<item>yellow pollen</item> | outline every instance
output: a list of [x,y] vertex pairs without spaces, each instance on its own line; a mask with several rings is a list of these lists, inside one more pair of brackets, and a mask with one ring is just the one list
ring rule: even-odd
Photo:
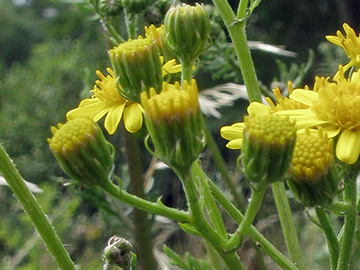
[[48,140],[50,147],[53,151],[59,154],[65,154],[68,152],[76,151],[79,144],[84,144],[88,141],[89,137],[95,136],[98,128],[95,122],[88,118],[76,118],[71,120],[64,124],[58,124],[58,128],[52,126],[51,130],[53,134],[52,138]]
[[[279,87],[276,87],[273,89],[273,93],[276,99],[277,103],[275,105],[272,100],[268,97],[266,99],[273,113],[280,111],[286,110],[290,110],[303,109],[308,108],[307,106],[299,102],[294,100],[287,97],[283,97]],[[289,81],[287,85],[288,85],[288,90],[290,95],[293,91],[293,87],[291,81]]]
[[291,121],[287,118],[276,115],[263,115],[256,117],[245,117],[245,130],[249,137],[262,142],[266,144],[281,145],[288,142],[295,137],[295,123]]
[[198,94],[198,90],[194,79],[190,85],[185,81],[182,90],[178,82],[173,85],[165,83],[163,84],[163,88],[160,94],[157,94],[154,89],[150,89],[150,98],[144,91],[141,95],[141,102],[145,112],[154,120],[158,120],[163,119],[170,121],[175,118],[180,119],[185,117],[190,113],[199,111]]
[[344,75],[340,67],[340,69],[338,81],[329,83],[327,79],[317,77],[314,87],[314,91],[318,91],[319,97],[316,101],[314,101],[311,107],[312,110],[320,120],[328,121],[329,123],[342,129],[353,129],[358,127],[360,123],[360,86],[359,73],[357,72],[353,74],[352,78],[348,80],[344,78]]
[[125,54],[129,56],[130,56],[135,53],[140,53],[145,50],[148,50],[154,43],[153,38],[150,36],[146,38],[143,38],[140,34],[137,39],[131,40],[131,39],[126,42],[122,43],[117,47],[116,47],[109,51],[110,54],[121,55]]
[[318,131],[306,129],[304,133],[298,133],[297,136],[294,152],[292,161],[292,165],[294,170],[295,178],[299,181],[311,183],[315,182],[328,172],[333,160],[333,141],[328,139],[327,135],[323,133],[320,127]]
[[92,98],[96,97],[106,104],[107,107],[111,107],[113,105],[118,105],[122,103],[127,102],[126,101],[123,97],[119,95],[116,84],[116,79],[113,71],[111,68],[107,68],[107,71],[109,75],[106,76],[103,74],[98,69],[96,72],[97,76],[102,80],[96,80],[94,87],[91,91],[93,94]]

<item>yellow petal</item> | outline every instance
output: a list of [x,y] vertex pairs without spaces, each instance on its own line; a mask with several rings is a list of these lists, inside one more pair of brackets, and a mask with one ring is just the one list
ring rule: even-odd
[[289,98],[297,101],[305,105],[310,106],[312,105],[313,101],[315,101],[318,97],[318,93],[313,91],[297,89],[293,91],[293,92],[289,97]]
[[231,140],[226,146],[227,148],[232,149],[241,149],[242,145],[242,143],[243,139],[241,138],[239,139]]
[[331,138],[332,138],[338,135],[341,129],[340,127],[332,126],[327,126],[323,127],[323,129],[324,133],[327,133],[328,137]]
[[235,126],[225,126],[220,129],[220,133],[223,138],[227,140],[232,140],[236,139],[241,138],[243,137],[243,133],[244,123],[241,128],[241,125]]
[[142,110],[140,105],[136,103],[135,103],[128,106],[126,107],[124,111],[124,123],[126,130],[132,133],[136,132],[141,128],[143,123],[143,119]]
[[342,46],[340,39],[339,40],[338,36],[332,35],[327,35],[326,38],[328,41],[336,45],[341,46]]
[[114,134],[117,129],[118,125],[119,124],[122,117],[123,111],[124,111],[125,103],[122,104],[111,108],[110,109],[105,119],[105,121],[104,125],[106,129],[110,135]]
[[339,160],[348,164],[354,164],[357,160],[359,156],[360,150],[360,130],[354,131],[348,129],[344,131],[343,131],[339,138],[339,139],[336,146],[336,154]]
[[258,102],[252,102],[248,107],[248,109],[247,110],[250,116],[259,115],[270,114],[269,107],[262,103]]
[[100,120],[109,110],[103,102],[97,98],[89,98],[81,101],[78,107],[67,112],[66,117],[69,120],[80,117],[89,117],[96,121]]

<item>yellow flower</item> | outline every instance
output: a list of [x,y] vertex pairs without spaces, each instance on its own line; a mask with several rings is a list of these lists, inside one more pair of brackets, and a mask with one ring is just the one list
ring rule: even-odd
[[[223,138],[229,141],[226,146],[227,148],[232,149],[241,149],[242,145],[243,137],[243,131],[245,126],[245,122],[238,122],[236,123],[235,123],[230,126],[224,126],[220,129],[220,133]],[[261,103],[257,102],[253,102],[248,106],[247,111],[250,116],[271,114],[271,112],[269,107]]]
[[[265,98],[270,106],[257,102],[253,102],[247,107],[248,114],[252,117],[256,115],[272,114],[279,111],[301,109],[309,107],[294,100],[290,99],[287,97],[283,97],[278,87],[272,90],[276,99],[277,103],[275,105],[270,98]],[[225,126],[220,129],[221,136],[230,142],[225,146],[230,149],[241,149],[242,145],[243,137],[243,131],[245,124],[244,122],[239,122],[229,126]],[[288,83],[289,94],[293,92],[293,88],[291,82]]]
[[198,97],[198,90],[195,78],[189,84],[186,80],[181,87],[178,81],[173,84],[164,82],[160,94],[156,93],[155,89],[151,88],[149,96],[145,91],[141,95],[141,103],[144,109],[145,122],[157,156],[166,164],[173,168],[180,170],[186,169],[198,158],[204,147],[203,124],[203,120]]
[[142,109],[140,104],[129,101],[120,96],[117,89],[115,76],[111,68],[106,68],[109,75],[105,76],[98,69],[96,73],[101,80],[97,80],[92,92],[93,94],[92,98],[87,98],[81,101],[78,107],[69,111],[66,116],[68,120],[80,117],[89,117],[96,121],[100,120],[104,116],[106,115],[104,125],[109,134],[114,134],[121,120],[122,116],[124,116],[124,123],[126,130],[132,133],[137,132],[141,127],[143,122]]
[[[353,66],[360,66],[360,35],[358,36],[357,37],[355,32],[348,24],[344,23],[343,26],[344,29],[346,34],[346,37],[342,34],[340,30],[337,31],[337,35],[336,36],[330,35],[326,36],[326,39],[330,42],[343,48],[345,52],[350,60],[350,62],[344,66],[344,72]],[[339,73],[337,73],[334,78],[335,80],[339,74]]]
[[280,113],[286,114],[302,123],[304,127],[311,127],[322,126],[324,130],[330,137],[339,136],[336,148],[336,154],[339,160],[349,164],[356,163],[360,153],[360,71],[354,72],[349,80],[344,77],[344,70],[340,65],[338,73],[338,78],[333,82],[329,82],[328,78],[321,77],[316,77],[313,91],[301,90],[295,90],[289,97],[310,107],[308,109],[302,110],[285,111]]
[[290,189],[295,195],[295,200],[300,201],[305,207],[312,207],[318,205],[325,206],[332,202],[334,197],[339,191],[339,184],[340,176],[334,164],[333,149],[333,140],[328,138],[327,134],[325,134],[320,126],[317,130],[308,128],[298,131],[292,161],[292,174],[287,183]]

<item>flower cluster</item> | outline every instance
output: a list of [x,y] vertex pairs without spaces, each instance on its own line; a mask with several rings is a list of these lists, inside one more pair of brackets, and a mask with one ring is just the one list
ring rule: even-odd
[[[333,144],[328,138],[335,138],[335,152],[338,160],[347,164],[353,164],[358,160],[360,153],[360,71],[356,70],[360,63],[360,38],[348,24],[343,25],[346,34],[346,38],[339,30],[336,36],[326,36],[329,41],[344,48],[345,52],[350,59],[349,63],[344,66],[340,65],[338,70],[332,79],[328,77],[316,77],[314,85],[311,90],[307,85],[301,89],[293,89],[292,84],[288,83],[290,97],[283,97],[278,87],[273,90],[276,100],[275,104],[270,98],[266,98],[269,105],[256,102],[251,103],[247,110],[251,118],[260,115],[274,115],[285,116],[296,121],[296,126],[299,131],[306,129],[321,130],[320,135],[311,135],[309,131],[302,132],[307,139],[299,139],[304,146],[316,151],[316,147],[311,148],[315,141],[319,142],[324,141],[324,145]],[[299,163],[299,158],[294,153],[293,162],[293,168],[294,177],[298,181],[301,177],[301,183],[307,183],[314,182],[318,175],[328,175],[332,170],[332,157],[329,157],[332,147],[329,146],[328,154],[324,156],[325,160],[316,159],[312,161],[306,157],[306,164]],[[239,149],[244,148],[244,139],[246,135],[246,121],[227,126],[221,128],[221,136],[229,141],[227,147],[231,149]],[[331,190],[327,190],[327,194],[334,195],[336,183],[334,179]],[[312,205],[318,201],[307,198],[307,205]],[[346,74],[350,67],[356,67],[348,74]],[[299,167],[307,165],[311,167],[307,167],[303,170]]]
[[100,80],[96,80],[94,87],[91,91],[93,97],[82,100],[77,108],[70,110],[66,115],[68,120],[80,117],[89,117],[97,121],[106,115],[104,125],[110,135],[115,133],[122,118],[123,118],[125,127],[128,132],[133,133],[139,131],[143,123],[143,111],[140,101],[140,95],[142,91],[148,91],[152,87],[160,91],[164,77],[168,74],[181,72],[181,66],[176,63],[175,59],[169,59],[165,63],[163,52],[165,51],[162,37],[163,25],[157,28],[153,25],[148,27],[145,27],[146,37],[139,36],[137,39],[130,39],[109,51],[109,55],[115,69],[107,68],[108,75],[106,77],[101,71],[97,70],[96,73]]

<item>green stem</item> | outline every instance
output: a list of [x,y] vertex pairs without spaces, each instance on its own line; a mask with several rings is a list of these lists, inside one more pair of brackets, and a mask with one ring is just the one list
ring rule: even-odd
[[[298,268],[287,258],[270,243],[252,224],[249,228],[248,233],[249,237],[255,242],[259,244],[259,245],[264,251],[267,254],[274,260],[274,262],[278,264],[281,269],[290,270],[298,270]],[[231,217],[239,224],[241,223],[244,218],[243,214],[235,207],[217,187],[213,182],[209,181],[208,183],[211,191],[213,195],[216,200],[229,215]]]
[[254,65],[248,45],[245,29],[246,25],[246,20],[238,21],[232,9],[227,0],[213,0],[214,5],[216,6],[223,19],[228,30],[233,43],[234,48],[238,58],[239,63],[247,90],[250,102],[256,101],[261,102],[261,94],[256,74]]
[[200,206],[199,201],[199,196],[195,184],[196,181],[195,178],[197,176],[192,174],[193,169],[190,169],[189,172],[184,172],[176,171],[177,175],[181,179],[189,206],[190,215],[191,219],[190,222],[200,234],[205,241],[215,250],[224,261],[226,265],[228,270],[239,270],[243,269],[242,265],[236,252],[226,252],[222,249],[225,243],[225,239],[212,228],[208,223]]
[[324,234],[327,241],[329,251],[331,268],[333,270],[335,270],[337,266],[337,263],[339,255],[339,244],[335,232],[325,211],[322,207],[321,207],[316,206],[315,209],[318,218],[320,222],[321,228]]
[[121,43],[125,42],[125,41],[118,33],[112,24],[111,20],[110,20],[103,16],[101,16],[101,20],[102,20],[105,32],[108,33],[114,46],[118,46]]
[[229,250],[236,249],[240,247],[242,243],[243,238],[248,231],[249,228],[253,222],[261,204],[264,195],[266,191],[266,185],[264,185],[264,187],[256,190],[254,189],[252,190],[252,194],[245,215],[244,219],[243,219],[235,233],[232,236],[226,244],[226,249]]
[[193,61],[188,59],[180,59],[181,65],[181,84],[185,83],[184,82],[184,81],[188,81],[190,84],[192,77],[192,73]]
[[238,5],[237,17],[238,21],[240,19],[243,19],[245,17],[248,5],[248,1],[250,0],[240,0],[239,7]]
[[[153,252],[151,234],[151,226],[149,221],[147,212],[143,211],[139,209],[135,208],[133,211],[134,233],[136,241],[138,245],[138,253],[141,260],[141,269],[146,270],[155,270],[157,267],[157,263],[154,256]],[[122,126],[122,132],[124,136],[125,148],[126,155],[130,180],[130,186],[132,193],[136,196],[140,198],[145,198],[144,186],[143,185],[142,170],[139,145],[137,138],[128,132]]]
[[345,215],[344,228],[344,232],[343,237],[341,243],[340,253],[338,263],[337,270],[347,270],[349,267],[352,251],[353,238],[354,238],[356,222],[356,179],[358,172],[357,168],[352,168],[349,164],[349,168],[345,171],[344,179],[345,183],[345,201],[354,207]]
[[209,216],[214,228],[218,233],[224,237],[228,236],[227,235],[227,232],[222,218],[220,212],[212,195],[210,191],[210,189],[208,185],[208,178],[205,174],[200,165],[199,161],[194,163],[192,167],[192,174],[194,175],[200,180],[199,185],[201,185],[203,189],[202,195],[204,198],[205,205]]
[[51,255],[52,255],[59,268],[65,270],[74,270],[75,268],[74,264],[56,232],[50,223],[47,217],[42,210],[36,199],[25,184],[23,179],[19,172],[14,165],[1,144],[0,145],[0,170],[12,190],[24,209],[36,229],[41,237]]
[[128,38],[133,39],[137,38],[136,28],[135,17],[136,15],[132,13],[129,13],[126,9],[124,10],[125,16],[125,20],[128,33]]
[[205,122],[205,126],[204,129],[206,138],[207,146],[210,151],[212,155],[212,157],[217,167],[223,178],[229,189],[234,201],[241,211],[245,209],[243,201],[237,192],[236,187],[231,176],[230,177],[229,171],[219,149],[209,128]]
[[284,237],[288,252],[292,261],[300,268],[298,269],[304,269],[303,259],[302,259],[300,246],[290,207],[283,182],[278,182],[271,185],[272,190],[276,205]]
[[102,189],[110,195],[119,200],[134,207],[141,209],[147,212],[163,216],[178,222],[183,223],[190,223],[190,218],[188,213],[183,211],[168,207],[163,205],[159,200],[157,204],[138,197],[134,195],[130,194],[124,190],[122,190],[111,182],[107,180],[104,185],[101,186]]

